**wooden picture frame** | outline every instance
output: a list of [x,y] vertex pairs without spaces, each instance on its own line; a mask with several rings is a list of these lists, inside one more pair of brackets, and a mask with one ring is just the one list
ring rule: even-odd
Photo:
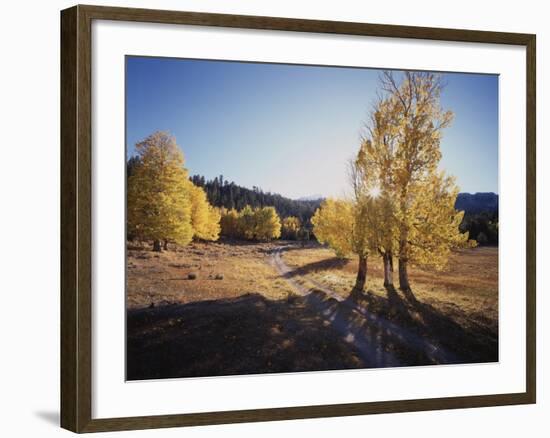
[[[536,246],[535,239],[536,203],[535,110],[536,79],[535,75],[536,35],[525,34],[309,20],[283,18],[88,6],[79,5],[61,12],[61,426],[75,432],[90,432],[247,422],[342,416],[536,403]],[[92,20],[107,20],[302,32],[499,44],[524,46],[526,50],[526,109],[527,181],[526,310],[526,391],[521,393],[374,402],[170,415],[92,419],[92,292],[91,283],[92,211],[92,158],[91,154],[92,108],[91,73],[92,69]]]

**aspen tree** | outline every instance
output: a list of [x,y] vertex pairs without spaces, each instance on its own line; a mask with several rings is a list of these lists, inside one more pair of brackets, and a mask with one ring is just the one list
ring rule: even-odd
[[369,252],[367,237],[367,207],[366,203],[349,200],[338,200],[329,198],[325,200],[317,210],[311,220],[314,227],[314,233],[320,243],[324,243],[334,250],[338,257],[345,257],[355,254],[358,258],[358,271],[354,288],[363,292],[367,277],[367,263]]
[[194,185],[189,181],[189,189],[191,204],[191,222],[194,233],[193,237],[200,239],[214,241],[218,239],[220,231],[220,214],[219,210],[209,204],[207,198],[206,194],[202,188]]
[[383,253],[387,255],[387,246],[391,252],[390,259],[396,249],[399,262],[399,287],[409,293],[411,289],[408,273],[408,264],[413,263],[441,268],[446,264],[451,248],[469,245],[468,234],[460,232],[459,227],[463,213],[455,212],[454,205],[458,191],[453,179],[438,171],[441,156],[440,143],[443,130],[450,125],[453,115],[451,111],[443,111],[440,105],[442,82],[440,75],[427,72],[405,72],[399,83],[392,72],[385,72],[381,78],[381,87],[384,93],[373,112],[368,127],[368,134],[360,149],[357,161],[363,172],[367,189],[377,183],[382,195],[380,204],[382,220],[377,220],[370,235],[376,240],[385,242]]
[[297,239],[301,227],[301,223],[298,217],[290,216],[283,219],[282,224],[282,234],[284,238]]
[[161,250],[161,241],[172,241],[182,245],[189,243],[193,236],[193,229],[191,223],[191,208],[189,196],[189,189],[188,173],[184,166],[184,159],[183,154],[176,143],[175,138],[164,132],[155,132],[144,140],[136,145],[139,162],[128,179],[127,202],[128,227],[134,234],[142,239],[153,241],[153,248],[156,252]]

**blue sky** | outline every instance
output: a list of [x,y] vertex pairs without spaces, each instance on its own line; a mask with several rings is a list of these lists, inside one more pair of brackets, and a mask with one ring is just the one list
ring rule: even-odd
[[[305,66],[161,58],[127,57],[126,92],[127,155],[134,155],[134,145],[156,130],[167,131],[174,135],[183,151],[190,174],[201,174],[209,179],[221,174],[227,179],[247,187],[255,186],[293,198],[312,195],[340,196],[348,190],[347,161],[355,155],[359,146],[361,128],[375,99],[379,72],[375,69]],[[441,97],[442,106],[455,112],[454,124],[444,131],[441,147],[443,156],[440,167],[456,177],[460,190],[466,192],[498,192],[498,77],[493,75],[445,73],[446,86]]]

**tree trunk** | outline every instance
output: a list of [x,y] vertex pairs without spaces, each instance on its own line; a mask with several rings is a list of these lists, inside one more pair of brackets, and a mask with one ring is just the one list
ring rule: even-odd
[[408,232],[406,228],[402,228],[400,233],[399,252],[399,264],[398,268],[399,274],[399,287],[402,291],[406,293],[411,291],[408,275],[407,267],[408,259]]
[[161,252],[161,244],[160,240],[154,240],[153,245],[153,251],[157,252]]
[[163,248],[166,252],[168,249],[168,240],[165,240],[163,246]]
[[408,276],[407,265],[407,260],[403,258],[399,258],[399,281],[400,289],[404,292],[409,292],[412,290],[411,289]]
[[383,254],[384,274],[384,285],[385,287],[389,287],[389,286],[393,287],[393,258],[392,253],[389,251]]
[[367,257],[365,256],[359,256],[358,271],[357,275],[356,282],[354,289],[360,291],[364,291],[364,288],[367,276]]

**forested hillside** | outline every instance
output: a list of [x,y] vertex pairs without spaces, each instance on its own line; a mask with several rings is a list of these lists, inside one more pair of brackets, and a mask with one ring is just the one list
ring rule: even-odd
[[470,238],[474,239],[480,244],[498,245],[499,237],[499,195],[491,192],[481,192],[476,194],[464,193],[459,193],[456,200],[455,205],[455,209],[465,211],[465,215],[460,227],[461,231],[468,231]]
[[204,176],[195,175],[190,178],[194,185],[201,187],[205,190],[209,201],[214,206],[229,209],[241,210],[248,205],[253,208],[269,206],[273,206],[281,218],[292,217],[298,217],[303,225],[307,225],[314,213],[321,203],[321,200],[292,200],[281,195],[268,192],[264,192],[261,188],[255,187],[251,189],[243,187],[224,179],[223,175],[216,177],[212,180],[206,180]]

